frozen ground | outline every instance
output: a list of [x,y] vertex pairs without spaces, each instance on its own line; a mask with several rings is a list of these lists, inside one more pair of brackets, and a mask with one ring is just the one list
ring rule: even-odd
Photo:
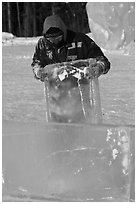
[[[34,79],[30,65],[31,63],[35,44],[38,38],[29,39],[19,38],[21,39],[16,38],[16,39],[7,43],[3,45],[2,50],[2,90],[3,114],[3,119],[9,120],[20,121],[45,121],[45,103],[43,87],[43,83],[40,82]],[[106,52],[106,54],[109,59],[111,63],[111,69],[107,75],[102,76],[99,78],[100,86],[101,101],[102,105],[103,119],[104,123],[115,124],[134,124],[134,112],[135,86],[134,88],[135,80],[135,55],[123,55],[122,52],[114,51],[112,52]]]

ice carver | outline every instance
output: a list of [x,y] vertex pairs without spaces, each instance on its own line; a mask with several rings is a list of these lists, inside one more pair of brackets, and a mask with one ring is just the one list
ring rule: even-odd
[[92,67],[92,73],[95,77],[99,77],[100,75],[105,74],[109,71],[110,67],[110,63],[97,44],[90,38],[86,35],[82,33],[77,33],[66,28],[65,24],[64,23],[60,17],[56,15],[54,15],[46,18],[44,22],[43,29],[43,37],[40,38],[36,46],[32,64],[31,64],[35,78],[44,81],[45,75],[43,71],[43,68],[48,65],[63,62],[73,61],[81,59],[95,58],[96,59],[96,63],[95,67]]

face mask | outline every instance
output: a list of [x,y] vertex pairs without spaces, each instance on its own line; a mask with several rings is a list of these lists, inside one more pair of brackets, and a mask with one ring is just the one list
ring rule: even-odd
[[63,37],[63,35],[59,35],[61,36],[53,37],[47,37],[46,39],[50,42],[56,45],[60,43],[62,41]]

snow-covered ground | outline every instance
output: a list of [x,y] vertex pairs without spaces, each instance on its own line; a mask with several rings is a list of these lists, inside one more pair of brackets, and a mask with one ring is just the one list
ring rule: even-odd
[[26,37],[28,38],[22,37],[17,37],[15,36],[11,33],[3,32],[2,35],[2,40],[3,46],[18,45],[23,45],[32,44],[36,44],[36,43],[41,36],[35,37]]

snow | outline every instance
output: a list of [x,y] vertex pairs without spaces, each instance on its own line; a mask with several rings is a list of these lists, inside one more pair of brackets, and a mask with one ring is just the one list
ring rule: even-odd
[[15,36],[11,33],[6,32],[2,32],[2,42],[3,42],[10,40],[14,40],[13,39]]
[[12,34],[13,33],[8,33],[4,32],[2,34],[2,40],[3,46],[18,45],[31,45],[36,44],[39,38],[43,36],[31,37],[25,37],[27,38],[23,37],[17,37]]

